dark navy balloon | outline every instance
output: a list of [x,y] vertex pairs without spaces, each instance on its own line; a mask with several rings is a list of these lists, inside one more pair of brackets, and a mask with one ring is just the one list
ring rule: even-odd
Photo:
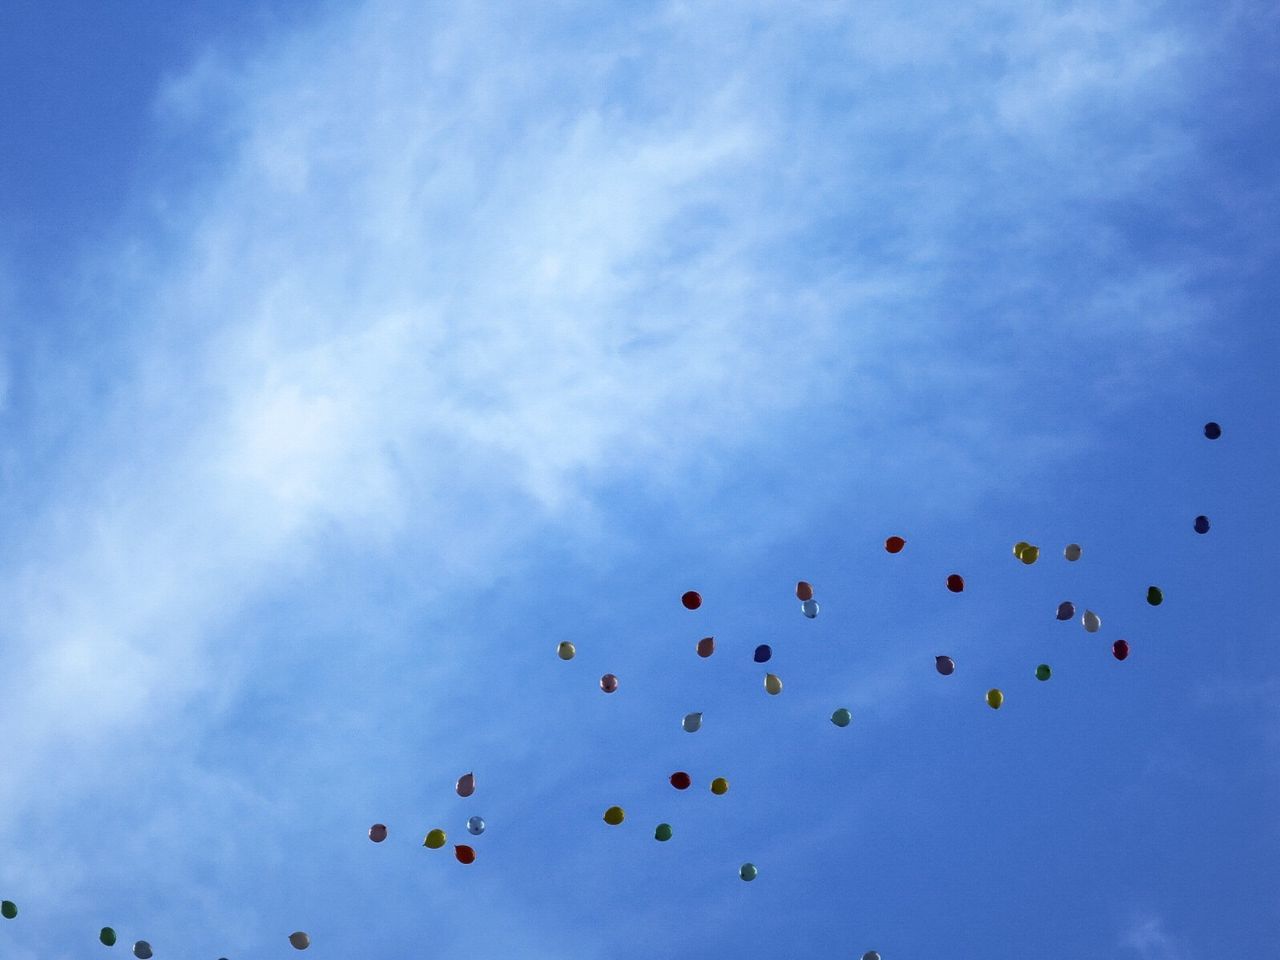
[[1221,436],[1222,432],[1220,425],[1215,422],[1209,422],[1205,424],[1204,431],[1205,437],[1211,440],[1216,440]]
[[766,644],[762,644],[755,649],[754,656],[754,662],[759,663],[764,663],[770,661],[772,654],[771,647]]
[[1203,515],[1195,517],[1194,526],[1195,533],[1202,534],[1207,533],[1210,527],[1209,519]]
[[1075,614],[1075,608],[1073,603],[1069,601],[1063,601],[1058,607],[1056,617],[1060,621],[1069,621],[1073,619]]
[[955,667],[953,659],[948,656],[935,656],[935,664],[937,672],[944,676],[948,676],[954,673]]

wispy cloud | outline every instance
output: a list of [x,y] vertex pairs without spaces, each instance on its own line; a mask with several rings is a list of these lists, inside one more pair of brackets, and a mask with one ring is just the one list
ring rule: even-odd
[[1182,940],[1169,933],[1161,916],[1152,914],[1145,914],[1133,918],[1121,941],[1121,945],[1134,951],[1145,960],[1183,960],[1193,955]]

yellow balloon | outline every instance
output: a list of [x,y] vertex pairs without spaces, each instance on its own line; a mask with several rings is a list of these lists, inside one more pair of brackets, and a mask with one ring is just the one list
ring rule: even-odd
[[447,837],[445,831],[437,828],[432,830],[427,833],[424,841],[424,846],[431,849],[437,849],[441,848],[445,845]]
[[766,675],[764,686],[765,690],[771,695],[775,695],[781,692],[782,688],[782,680],[777,676],[771,673]]
[[603,818],[606,823],[610,825],[618,825],[622,823],[625,815],[623,809],[618,806],[612,806],[605,811]]
[[998,689],[993,688],[986,693],[986,701],[991,708],[997,709],[1002,705],[1003,699],[1003,693]]
[[568,641],[563,641],[559,643],[557,652],[560,659],[567,661],[572,659],[575,655],[576,651],[574,644]]
[[720,795],[726,794],[729,788],[729,784],[726,778],[720,777],[713,780],[711,784],[711,790],[713,794]]
[[1023,563],[1029,565],[1035,563],[1038,558],[1039,552],[1039,547],[1028,544],[1023,549],[1019,557]]
[[1016,558],[1021,559],[1023,550],[1032,545],[1025,541],[1018,541],[1013,547],[1013,553]]

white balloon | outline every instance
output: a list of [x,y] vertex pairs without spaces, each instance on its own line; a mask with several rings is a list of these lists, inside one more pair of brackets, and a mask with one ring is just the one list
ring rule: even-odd
[[1099,616],[1091,610],[1086,610],[1082,617],[1082,623],[1086,631],[1091,633],[1096,632],[1100,629],[1101,621]]

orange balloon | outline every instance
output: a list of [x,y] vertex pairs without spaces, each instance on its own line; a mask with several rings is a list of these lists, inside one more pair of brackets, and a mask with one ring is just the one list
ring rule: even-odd
[[885,547],[886,551],[892,554],[896,554],[900,552],[905,545],[905,540],[897,536],[891,536],[885,540]]
[[804,601],[812,599],[814,595],[812,585],[805,581],[799,581],[796,586],[795,593],[797,599]]

